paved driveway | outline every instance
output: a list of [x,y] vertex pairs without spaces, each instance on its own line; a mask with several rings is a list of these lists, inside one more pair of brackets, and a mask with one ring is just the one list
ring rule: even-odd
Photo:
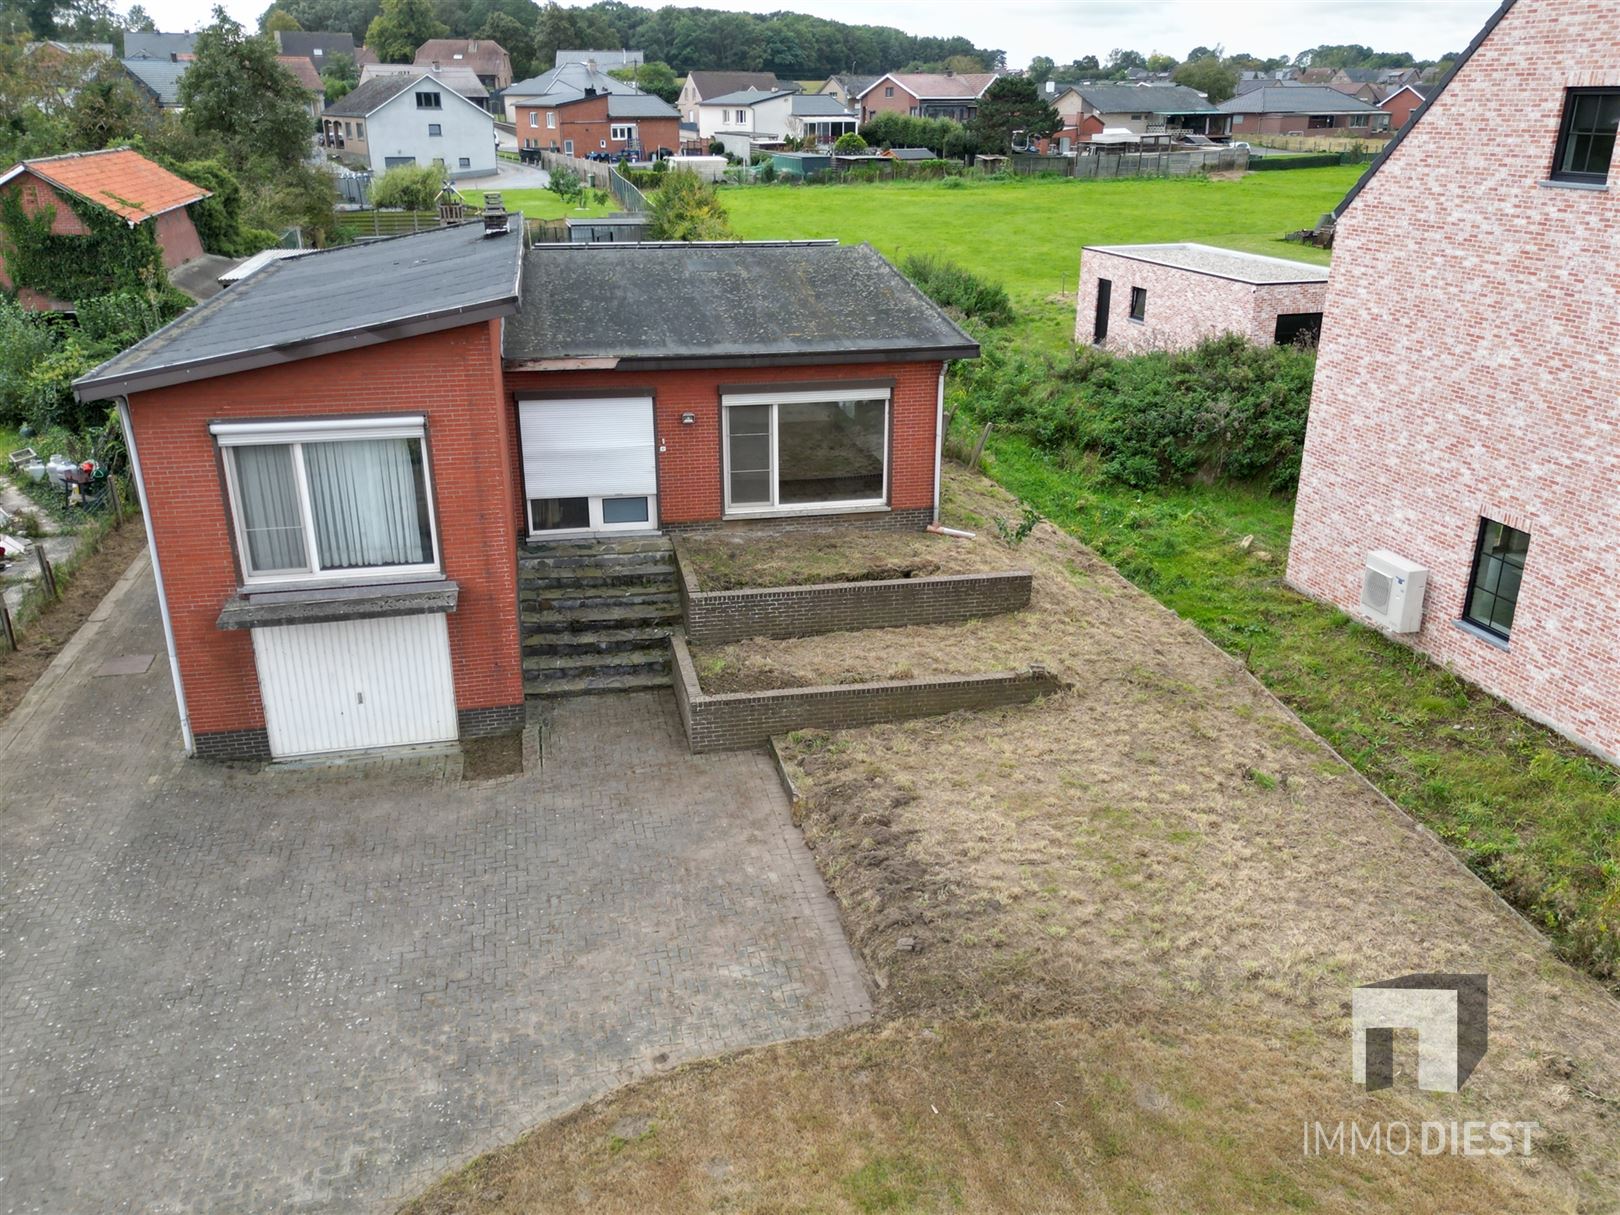
[[76,639],[63,674],[0,729],[0,1212],[359,1211],[383,1209],[448,1168],[591,1096],[685,1059],[846,1025],[869,1012],[856,965],[766,759],[753,755],[692,758],[682,748],[672,702],[664,695],[613,696],[566,703],[556,709],[541,771],[496,783],[463,783],[459,759],[441,756],[344,769],[246,772],[182,762],[150,575],[144,564],[116,590],[99,627]]

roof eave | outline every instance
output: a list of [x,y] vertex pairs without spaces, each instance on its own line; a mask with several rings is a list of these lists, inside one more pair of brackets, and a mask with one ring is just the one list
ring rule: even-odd
[[614,356],[600,353],[546,356],[507,356],[504,360],[509,370],[523,370],[525,364],[553,363],[560,359],[613,359],[615,370],[640,371],[891,362],[929,362],[980,357],[980,344],[971,342],[935,347],[870,348],[818,351],[789,351],[719,354],[700,352],[688,355],[636,356]]
[[75,396],[79,401],[93,401],[282,364],[506,317],[518,312],[518,293],[516,283],[511,294],[488,301],[401,319],[384,325],[333,331],[285,344],[232,353],[125,374],[98,376],[95,369],[72,383]]

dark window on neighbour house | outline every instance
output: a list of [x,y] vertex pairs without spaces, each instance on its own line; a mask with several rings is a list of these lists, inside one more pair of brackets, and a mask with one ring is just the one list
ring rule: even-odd
[[415,92],[416,107],[420,109],[442,109],[441,93],[433,92]]
[[1509,638],[1513,621],[1530,539],[1529,534],[1490,519],[1481,519],[1480,527],[1464,612],[1464,621],[1505,641]]
[[1145,288],[1137,287],[1132,287],[1129,316],[1131,320],[1142,322],[1145,318],[1145,311],[1147,292]]
[[1606,183],[1620,121],[1620,89],[1573,88],[1566,90],[1564,109],[1553,164],[1552,180],[1576,182],[1598,185]]

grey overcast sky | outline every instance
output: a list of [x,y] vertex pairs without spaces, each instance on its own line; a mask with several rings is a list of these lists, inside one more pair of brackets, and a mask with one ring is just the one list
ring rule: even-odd
[[[1320,44],[1360,43],[1378,50],[1405,51],[1429,60],[1464,47],[1496,6],[1496,0],[1160,0],[1156,3],[1125,0],[801,0],[707,0],[703,7],[764,12],[790,9],[857,24],[891,25],[917,35],[965,35],[977,45],[1005,49],[1010,67],[1021,67],[1041,53],[1063,63],[1091,53],[1101,59],[1114,47],[1181,56],[1194,46],[1222,44],[1228,52],[1245,52],[1264,57],[1289,54]],[[194,29],[207,22],[210,0],[146,0],[146,7],[163,30]],[[270,0],[225,0],[234,18],[251,27]],[[638,0],[644,7],[660,7],[662,0]],[[570,7],[589,0],[561,0]]]

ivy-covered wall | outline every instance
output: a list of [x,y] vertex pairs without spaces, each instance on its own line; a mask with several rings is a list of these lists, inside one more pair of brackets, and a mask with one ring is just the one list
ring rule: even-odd
[[[40,206],[30,215],[18,188],[0,190],[0,253],[13,293],[26,288],[64,303],[121,291],[160,294],[169,291],[162,253],[150,222],[132,226],[109,210],[52,192],[57,204]],[[82,234],[54,234],[58,205],[68,207],[80,223]]]

